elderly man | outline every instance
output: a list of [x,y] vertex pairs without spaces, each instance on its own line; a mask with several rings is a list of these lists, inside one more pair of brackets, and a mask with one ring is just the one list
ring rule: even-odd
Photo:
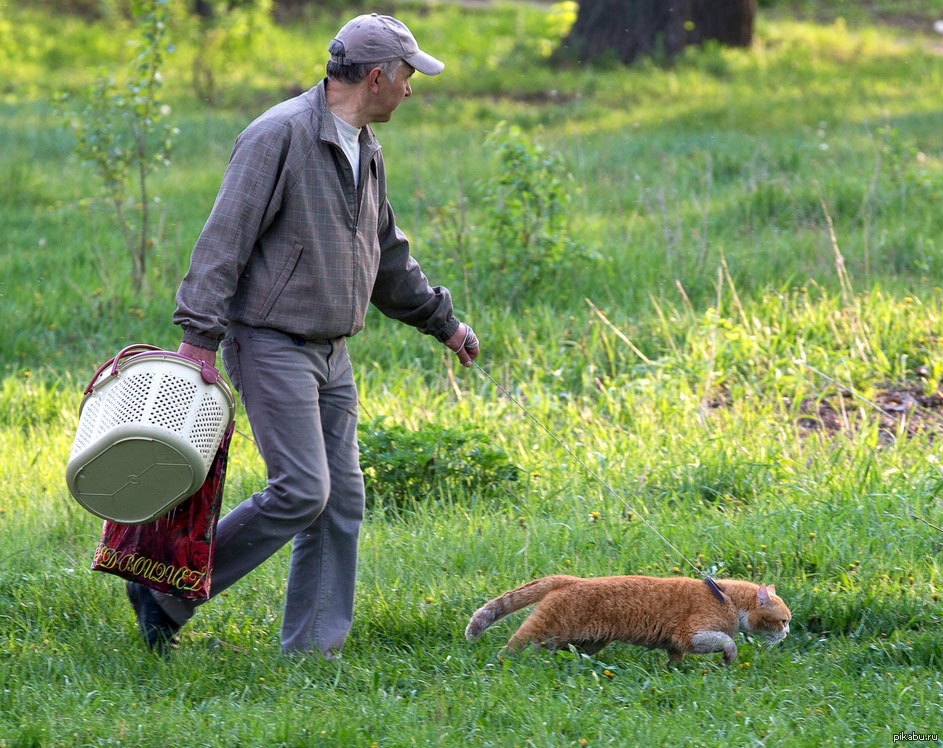
[[[344,26],[330,45],[326,79],[304,94],[279,104],[259,117],[238,137],[213,209],[194,248],[189,269],[178,290],[174,321],[182,327],[181,353],[214,364],[218,347],[229,377],[240,394],[268,473],[268,485],[233,509],[219,523],[212,580],[214,596],[257,567],[287,542],[293,540],[281,636],[282,649],[336,656],[346,639],[352,620],[358,538],[364,510],[364,487],[358,459],[356,390],[345,340],[363,328],[368,303],[446,344],[467,367],[478,354],[478,342],[470,328],[455,318],[448,289],[431,286],[410,254],[408,240],[397,227],[387,195],[384,161],[370,123],[388,121],[399,104],[412,93],[410,79],[415,71],[434,76],[443,70],[443,63],[420,50],[408,27],[392,17],[375,14],[356,17]],[[127,591],[147,646],[163,653],[195,611],[197,603],[128,583]]]

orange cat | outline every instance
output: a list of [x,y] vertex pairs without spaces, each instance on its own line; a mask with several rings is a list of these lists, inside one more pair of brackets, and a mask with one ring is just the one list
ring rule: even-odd
[[506,644],[509,650],[519,650],[532,643],[555,650],[571,644],[587,654],[594,654],[615,640],[668,651],[669,664],[679,662],[688,652],[701,654],[722,651],[724,663],[728,665],[737,658],[737,648],[732,637],[739,631],[764,637],[772,644],[784,639],[789,632],[790,610],[776,594],[774,586],[758,585],[749,582],[723,579],[714,580],[725,598],[722,604],[703,580],[684,577],[662,578],[642,576],[618,576],[586,579],[556,574],[535,580],[491,600],[474,613],[465,631],[466,640],[475,641],[493,622],[534,603],[539,603]]

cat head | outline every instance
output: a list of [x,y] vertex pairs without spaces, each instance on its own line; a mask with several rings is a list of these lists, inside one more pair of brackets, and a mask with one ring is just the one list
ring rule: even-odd
[[789,623],[791,619],[791,612],[782,600],[776,595],[774,585],[759,585],[756,594],[756,604],[748,611],[741,613],[741,626],[746,632],[766,638],[771,645],[783,640],[789,632]]

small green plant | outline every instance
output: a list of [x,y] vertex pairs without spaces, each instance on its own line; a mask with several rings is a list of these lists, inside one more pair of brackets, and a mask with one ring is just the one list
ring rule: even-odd
[[[131,4],[132,16],[141,35],[140,39],[132,42],[137,54],[131,62],[126,80],[119,84],[112,75],[102,73],[80,99],[80,109],[67,119],[76,137],[75,150],[81,160],[95,169],[102,181],[105,193],[114,208],[123,239],[131,259],[131,277],[134,290],[139,292],[143,286],[150,252],[155,244],[150,225],[150,203],[159,203],[159,198],[149,196],[148,176],[156,167],[169,165],[168,156],[176,130],[161,121],[170,108],[160,105],[161,69],[165,53],[173,51],[173,47],[167,43],[167,0],[135,0]],[[64,105],[69,97],[63,97],[59,102]],[[130,217],[137,212],[137,224]],[[134,198],[130,193],[134,187],[137,193]]]
[[568,207],[576,187],[559,154],[529,140],[519,128],[500,123],[489,137],[486,145],[492,149],[494,170],[485,197],[484,253],[487,259],[487,275],[503,286],[499,291],[513,302],[538,292],[554,288],[564,276],[590,257],[585,248],[570,236]]
[[383,501],[401,507],[447,494],[456,490],[466,491],[478,497],[493,497],[519,478],[520,471],[503,451],[490,446],[487,437],[479,431],[458,430],[429,423],[420,430],[412,431],[401,425],[386,426],[382,417],[362,426],[360,432],[360,460],[364,474],[368,505]]

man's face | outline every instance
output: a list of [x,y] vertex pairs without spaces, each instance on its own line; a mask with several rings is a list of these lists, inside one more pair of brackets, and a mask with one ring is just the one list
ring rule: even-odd
[[375,111],[371,121],[378,122],[385,122],[390,120],[394,111],[403,100],[411,95],[410,79],[415,71],[410,65],[404,62],[397,69],[392,83],[382,72],[377,79],[378,91],[374,99]]

